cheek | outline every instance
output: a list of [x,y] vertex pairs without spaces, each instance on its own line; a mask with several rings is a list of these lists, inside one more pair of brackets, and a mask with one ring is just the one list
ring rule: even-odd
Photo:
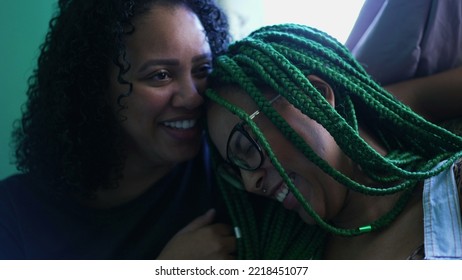
[[225,131],[227,131],[226,123],[220,121],[220,118],[217,118],[209,115],[207,118],[207,126],[209,135],[213,145],[217,149],[220,154],[222,158],[226,158],[226,147],[227,141],[229,134],[230,133]]
[[330,162],[331,158],[331,154],[337,152],[338,148],[335,141],[328,131],[324,127],[313,120],[306,117],[299,121],[291,124],[296,132],[297,132],[308,146],[320,157]]
[[208,84],[207,79],[200,79],[196,81],[195,84],[197,92],[204,98],[205,98],[205,92]]
[[294,171],[304,173],[301,171],[306,170],[307,166],[310,162],[303,154],[303,153],[296,148],[294,144],[293,144],[280,133],[270,135],[266,135],[267,139],[269,142],[272,150],[276,156],[278,160],[287,171]]
[[226,109],[217,104],[212,101],[209,101],[206,113],[207,123],[207,131],[213,144],[217,149],[220,154],[223,158],[226,158],[226,147],[228,139],[232,129],[239,120],[237,117],[232,114]]
[[[273,151],[274,151],[278,158],[288,160],[297,158],[304,157],[302,152],[298,150],[293,142],[294,140],[289,139],[280,132],[278,128],[272,124],[268,126],[270,128],[265,128],[263,132],[265,136],[269,142]],[[294,122],[293,120],[289,122],[290,126],[295,130],[309,146],[312,146],[313,140],[313,134],[308,132],[309,127],[306,122]]]
[[292,144],[286,140],[284,140],[285,142],[274,145],[272,148],[277,158],[280,162],[286,171],[290,173],[293,172],[300,174],[304,176],[307,175],[311,175],[316,167],[307,157]]
[[138,88],[132,92],[130,96],[122,99],[122,104],[127,106],[126,110],[127,114],[138,119],[151,118],[156,117],[168,106],[169,102],[169,98],[168,94],[157,91],[150,88]]
[[[338,147],[333,139],[327,131],[323,127],[312,120],[307,120],[305,119],[299,122],[291,123],[292,128],[297,132],[305,143],[307,145],[320,157],[327,161],[331,165],[336,166],[339,156]],[[312,178],[316,172],[320,172],[320,169],[309,159],[289,140],[280,133],[276,134],[273,134],[269,140],[273,151],[286,170],[295,172],[299,174],[305,174]]]

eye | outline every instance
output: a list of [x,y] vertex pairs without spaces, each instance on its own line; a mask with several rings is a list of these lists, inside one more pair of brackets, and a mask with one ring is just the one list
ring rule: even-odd
[[153,74],[148,77],[153,83],[158,84],[162,84],[167,82],[171,80],[172,78],[170,73],[166,70],[158,70],[160,71],[155,71]]
[[233,150],[235,155],[238,155],[239,158],[251,158],[257,154],[258,154],[258,150],[254,143],[247,137],[251,137],[243,134],[244,133],[237,133],[234,140],[233,146]]
[[193,73],[195,77],[200,78],[204,78],[208,77],[208,76],[211,72],[212,71],[212,67],[210,62],[208,62],[200,65],[196,68],[194,69]]
[[246,156],[250,154],[251,154],[252,150],[254,147],[250,141],[245,137],[240,137],[240,140],[237,140],[234,145],[234,149],[236,152],[237,153]]

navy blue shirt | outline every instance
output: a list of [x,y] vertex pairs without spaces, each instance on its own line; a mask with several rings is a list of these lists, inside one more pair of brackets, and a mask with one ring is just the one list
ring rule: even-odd
[[87,208],[69,198],[57,199],[28,175],[14,175],[0,182],[0,259],[155,259],[170,238],[193,219],[202,214],[215,205],[210,171],[206,164],[208,155],[203,154],[192,160],[178,166],[169,174],[136,199],[124,205],[110,209],[99,209]]

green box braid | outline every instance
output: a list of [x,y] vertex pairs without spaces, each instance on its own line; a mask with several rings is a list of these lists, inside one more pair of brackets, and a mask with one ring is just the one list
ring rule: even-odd
[[217,168],[217,183],[221,191],[224,198],[234,225],[241,232],[237,244],[238,259],[320,259],[322,255],[325,241],[325,232],[318,227],[306,224],[300,219],[296,213],[285,210],[280,203],[250,194],[242,191],[243,186],[241,181],[230,173],[223,169],[223,165],[218,164],[222,161],[218,156],[218,152],[212,147],[212,156],[213,162]]
[[[369,195],[385,195],[404,192],[395,207],[383,216],[369,225],[352,229],[336,228],[319,217],[301,195],[285,172],[261,131],[243,110],[227,102],[218,95],[215,90],[209,89],[206,94],[211,99],[246,121],[294,196],[301,202],[304,208],[323,229],[332,233],[347,236],[352,236],[379,229],[391,223],[405,206],[417,182],[433,176],[448,168],[462,156],[462,138],[443,128],[429,122],[398,101],[370,77],[365,70],[342,44],[325,33],[309,27],[293,24],[281,24],[262,28],[252,33],[245,39],[235,42],[231,45],[227,54],[217,58],[210,78],[215,89],[228,84],[237,85],[249,94],[261,110],[296,147],[309,159],[325,172],[350,189]],[[380,182],[394,185],[374,187],[363,185],[354,181],[332,167],[315,153],[273,108],[263,96],[261,90],[262,83],[274,90],[286,99],[303,113],[320,124],[332,135],[343,152],[359,165],[370,177]],[[336,105],[334,109],[306,77],[311,74],[315,74],[331,85],[335,91]],[[387,155],[383,156],[365,142],[359,135],[359,123],[368,126],[379,138],[388,151]],[[446,161],[441,166],[434,168],[440,161]]]

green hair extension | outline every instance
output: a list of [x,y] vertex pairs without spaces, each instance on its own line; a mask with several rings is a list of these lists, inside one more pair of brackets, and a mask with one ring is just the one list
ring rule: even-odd
[[218,166],[216,170],[217,178],[217,183],[227,206],[234,226],[239,230],[240,234],[237,244],[238,259],[293,259],[321,259],[325,241],[325,235],[323,230],[316,226],[308,225],[301,220],[296,213],[285,210],[279,203],[264,198],[249,194],[241,190],[243,188],[242,183],[239,178],[223,169],[222,161],[219,157],[217,152],[213,146],[211,152],[213,164]]
[[[418,182],[431,177],[447,169],[462,156],[462,138],[455,134],[422,118],[396,99],[369,76],[365,70],[343,45],[325,33],[310,27],[294,24],[282,24],[262,28],[252,33],[246,38],[233,43],[226,54],[217,58],[211,77],[212,88],[207,90],[206,95],[213,101],[223,106],[246,122],[291,191],[309,214],[324,231],[345,236],[355,236],[365,232],[374,231],[389,225],[404,208]],[[272,122],[305,156],[322,170],[347,188],[368,195],[381,196],[402,192],[401,196],[393,209],[371,224],[352,229],[338,228],[319,217],[291,181],[276,157],[263,134],[245,111],[226,101],[217,94],[216,90],[227,85],[238,86],[252,98],[261,110]],[[383,185],[379,186],[367,186],[355,181],[332,167],[314,152],[311,148],[272,107],[262,93],[262,85],[275,91],[303,113],[320,124],[330,133],[344,153],[361,167],[366,174]],[[336,105],[334,109],[306,77],[312,74],[318,76],[331,85],[335,93]],[[387,154],[383,156],[360,137],[358,128],[365,124],[378,138],[387,150]],[[317,237],[305,249],[320,250],[319,246],[325,236],[314,231],[312,235]],[[245,216],[245,208],[232,210],[237,212],[242,211]],[[240,193],[238,198],[227,197],[231,199],[243,200]],[[280,240],[289,236],[280,234]],[[225,182],[222,188],[228,189]],[[445,163],[436,168],[441,161]]]

